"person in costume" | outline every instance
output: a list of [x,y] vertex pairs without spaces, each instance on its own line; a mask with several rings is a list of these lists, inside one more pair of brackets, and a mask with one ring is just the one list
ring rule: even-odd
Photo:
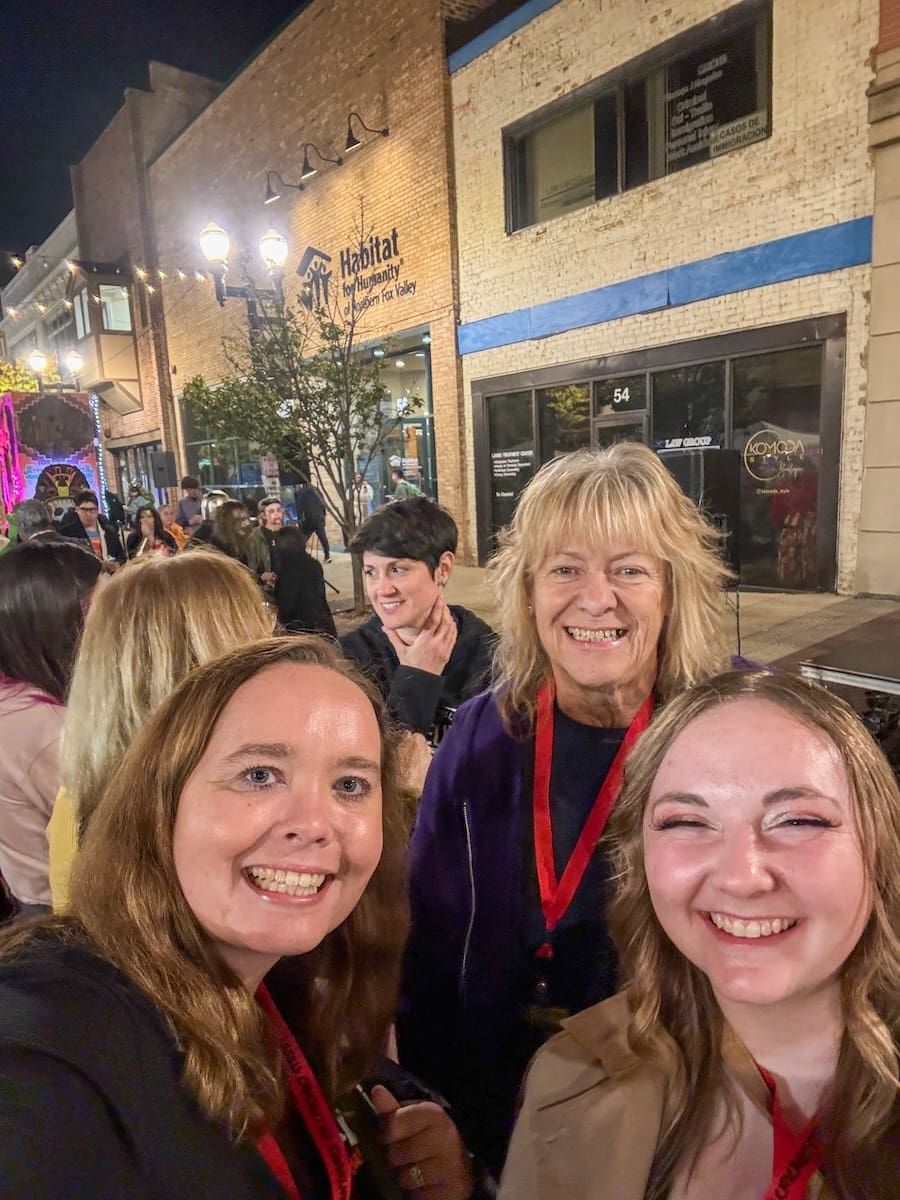
[[[431,1098],[400,1105],[396,1088],[367,1083],[379,1070],[393,1015],[405,921],[404,872],[405,829],[394,771],[394,747],[378,694],[319,637],[266,638],[197,668],[152,716],[95,798],[74,875],[69,916],[48,918],[0,938],[0,1175],[8,1194],[58,1200],[81,1196],[166,1200],[221,1196],[236,1200],[344,1200],[359,1195],[468,1200],[473,1186],[470,1161],[448,1113]],[[368,1127],[351,1113],[364,1080]]]
[[531,1056],[566,1016],[614,993],[618,970],[604,911],[610,871],[602,830],[616,798],[624,757],[649,718],[653,706],[724,667],[721,586],[729,575],[719,556],[720,535],[685,495],[654,453],[635,443],[621,443],[601,452],[585,451],[557,458],[542,468],[524,491],[492,565],[500,628],[493,689],[462,705],[429,770],[411,843],[410,866],[412,925],[398,1025],[400,1060],[450,1099],[473,1149],[498,1173],[505,1154],[521,1080]]
[[0,810],[0,870],[22,913],[49,909],[51,899],[48,875],[47,827],[60,781],[59,746],[73,665],[86,609],[102,572],[99,560],[77,543],[40,537],[17,545],[0,560]]
[[624,1200],[893,1200],[900,1178],[900,793],[889,764],[850,706],[823,689],[787,675],[744,671],[717,677],[675,698],[654,722],[627,764],[623,792],[609,825],[617,890],[608,915],[621,954],[622,992],[565,1022],[563,1031],[538,1053],[529,1074],[501,1188],[502,1200],[555,1200],[560,1196],[607,1196]]
[[167,556],[177,553],[178,546],[173,535],[165,530],[159,511],[150,504],[139,507],[135,514],[133,524],[133,531],[126,540],[126,553],[130,559],[141,557],[147,555],[160,555]]

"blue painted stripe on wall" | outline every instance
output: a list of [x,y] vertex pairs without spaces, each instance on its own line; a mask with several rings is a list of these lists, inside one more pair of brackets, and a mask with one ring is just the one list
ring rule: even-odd
[[452,74],[489,50],[540,14],[554,6],[560,0],[528,0],[525,4],[506,16],[448,57],[448,70]]
[[790,280],[864,264],[871,260],[872,217],[863,217],[821,229],[813,230],[649,274],[523,309],[482,319],[458,327],[459,354],[465,355],[669,307],[674,307]]

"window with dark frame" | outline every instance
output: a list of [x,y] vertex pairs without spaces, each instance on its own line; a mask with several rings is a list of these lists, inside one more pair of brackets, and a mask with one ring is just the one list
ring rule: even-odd
[[646,57],[603,78],[578,101],[559,104],[523,129],[505,135],[508,233],[550,219],[768,137],[771,131],[770,94],[770,6],[748,13],[742,4],[731,23],[727,13],[686,39],[680,35],[671,51],[660,47],[649,66]]

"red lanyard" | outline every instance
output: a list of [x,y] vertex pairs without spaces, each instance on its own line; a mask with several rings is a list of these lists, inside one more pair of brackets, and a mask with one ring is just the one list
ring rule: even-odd
[[774,1134],[773,1171],[772,1180],[762,1200],[804,1200],[808,1183],[820,1167],[825,1149],[816,1139],[816,1118],[812,1119],[800,1132],[793,1131],[787,1124],[779,1098],[775,1079],[757,1064],[757,1068],[765,1083],[771,1099],[771,1112]]
[[[540,688],[537,701],[533,795],[535,853],[541,902],[547,933],[550,934],[566,913],[580,884],[618,796],[625,762],[636,740],[649,723],[653,708],[653,695],[648,697],[631,723],[597,796],[561,877],[557,879],[554,857],[550,800],[550,786],[553,752],[555,686],[551,680]],[[548,941],[537,951],[540,958],[553,958],[552,947]]]
[[[256,994],[257,1001],[270,1020],[275,1031],[288,1073],[288,1081],[296,1107],[325,1165],[329,1180],[332,1200],[348,1200],[352,1183],[352,1168],[345,1144],[334,1116],[302,1052],[264,985],[260,985]],[[272,1134],[267,1132],[257,1140],[257,1146],[271,1170],[291,1200],[301,1200],[297,1185],[283,1152]]]

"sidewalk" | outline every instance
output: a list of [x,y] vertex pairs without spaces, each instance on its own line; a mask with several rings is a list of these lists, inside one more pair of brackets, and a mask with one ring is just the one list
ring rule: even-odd
[[[861,627],[875,620],[871,636],[884,636],[885,624],[881,619],[896,614],[898,642],[900,638],[900,600],[837,596],[832,594],[743,592],[740,596],[740,650],[747,658],[770,664],[789,658],[791,666],[824,642],[847,639],[856,642],[867,639],[867,631]],[[471,609],[491,625],[496,623],[497,611],[484,568],[457,565],[447,587],[447,600]],[[352,582],[349,554],[334,553],[332,563],[324,568],[327,580],[341,589],[339,597],[329,591],[329,600],[333,607],[343,601],[352,600]],[[733,596],[723,597],[722,619],[728,633],[731,652],[738,653],[737,622]]]

